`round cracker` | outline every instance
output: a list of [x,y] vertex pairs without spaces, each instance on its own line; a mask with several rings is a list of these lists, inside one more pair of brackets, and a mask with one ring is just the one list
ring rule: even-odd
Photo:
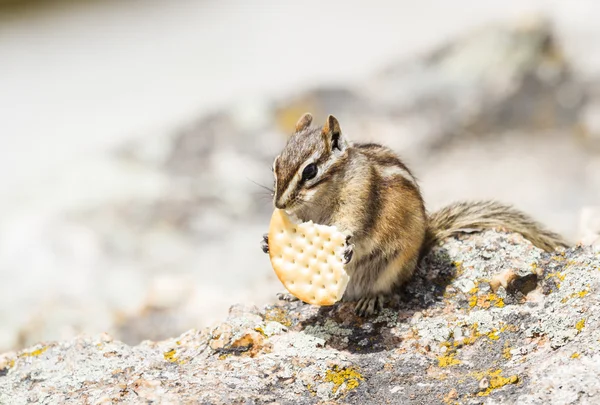
[[302,223],[286,214],[283,210],[275,209],[271,219],[268,237],[269,245],[269,253],[272,266],[279,279],[288,291],[293,295],[306,303],[323,306],[332,305],[341,299],[348,283],[349,277],[345,271],[343,255],[346,244],[346,235],[338,231],[336,227],[315,224],[311,221]]

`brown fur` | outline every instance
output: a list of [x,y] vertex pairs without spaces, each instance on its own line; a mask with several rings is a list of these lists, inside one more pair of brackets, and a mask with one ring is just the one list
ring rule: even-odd
[[[336,119],[330,115],[322,128],[309,128],[312,119],[311,115],[304,115],[297,124],[297,132],[291,136],[281,154],[275,159],[274,170],[276,181],[274,202],[277,207],[290,211],[301,220],[336,226],[343,232],[350,233],[354,256],[346,268],[351,278],[344,296],[344,300],[358,300],[357,311],[363,314],[371,313],[383,302],[382,297],[411,277],[421,257],[438,241],[465,231],[498,228],[520,233],[537,246],[548,251],[567,244],[560,236],[547,230],[524,214],[508,206],[493,202],[457,203],[427,216],[418,185],[412,174],[392,150],[377,144],[353,144],[345,138]],[[316,164],[319,169],[316,178],[303,180],[302,171],[310,164]]]

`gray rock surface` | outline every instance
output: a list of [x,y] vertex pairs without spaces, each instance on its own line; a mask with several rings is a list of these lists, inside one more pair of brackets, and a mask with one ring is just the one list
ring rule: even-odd
[[133,348],[106,335],[45,343],[0,356],[0,404],[112,403],[291,404],[341,403],[464,404],[584,404],[600,402],[600,254],[589,247],[578,247],[551,254],[540,251],[519,235],[489,232],[449,240],[432,250],[414,278],[383,313],[371,319],[357,319],[348,303],[322,309],[300,303],[281,303],[260,308],[239,305],[231,308],[228,319],[208,329],[189,331],[178,337],[158,342],[146,341]]
[[562,38],[544,18],[491,25],[465,33],[416,56],[392,63],[351,86],[309,88],[277,99],[260,99],[216,110],[170,133],[148,134],[99,159],[76,163],[63,178],[50,180],[37,192],[45,198],[0,226],[0,351],[23,348],[43,340],[65,340],[79,333],[108,332],[117,339],[133,345],[145,339],[160,340],[225,317],[231,302],[270,303],[281,286],[256,243],[267,228],[272,206],[267,188],[272,184],[271,164],[301,113],[312,111],[316,124],[334,112],[351,140],[384,142],[400,154],[419,179],[429,211],[455,200],[490,198],[513,204],[574,241],[583,236],[590,243],[598,239],[598,229],[589,215],[582,216],[581,235],[576,234],[582,208],[599,206],[600,198],[600,155],[594,147],[600,132],[598,76],[582,76],[576,67],[583,61],[562,47]]

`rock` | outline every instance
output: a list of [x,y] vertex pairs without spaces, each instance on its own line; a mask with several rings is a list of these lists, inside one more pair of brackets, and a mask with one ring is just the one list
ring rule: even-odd
[[[0,224],[0,266],[4,277],[0,287],[0,350],[23,348],[41,340],[63,340],[80,333],[107,331],[132,346],[144,339],[160,340],[225,317],[231,301],[274,302],[274,290],[281,286],[256,242],[265,231],[271,212],[272,163],[301,113],[312,111],[317,126],[332,112],[340,119],[344,131],[355,141],[380,142],[395,149],[419,178],[429,211],[456,199],[499,198],[535,215],[537,219],[574,240],[577,211],[586,203],[600,200],[600,158],[587,146],[597,141],[600,91],[584,83],[576,68],[578,58],[566,59],[561,39],[546,20],[487,26],[397,63],[354,83],[309,88],[277,99],[254,99],[214,111],[172,132],[147,134],[96,161],[77,162],[77,168],[51,181],[53,190],[41,192],[56,212],[43,205]],[[536,276],[529,267],[513,267],[495,275],[490,292],[507,304],[523,295],[534,301]],[[460,277],[446,289],[448,294],[465,294],[482,285],[467,277]],[[496,266],[494,245],[480,251],[488,266]],[[82,190],[90,192],[79,200],[71,195]],[[492,305],[492,301],[478,298],[475,304]]]
[[[88,403],[93,404],[154,402],[159,403],[255,404],[374,403],[439,404],[498,404],[597,403],[600,399],[600,254],[582,246],[553,253],[541,252],[522,237],[489,231],[448,240],[434,249],[394,305],[369,320],[356,317],[350,303],[320,308],[296,302],[283,302],[261,308],[245,305],[234,306],[225,322],[202,331],[191,330],[176,338],[155,342],[147,341],[132,347],[104,335],[42,344],[0,356],[0,403]],[[489,285],[494,276],[509,272],[514,280],[536,276],[535,288],[525,292],[502,287],[502,296]],[[475,287],[465,291],[466,279]]]

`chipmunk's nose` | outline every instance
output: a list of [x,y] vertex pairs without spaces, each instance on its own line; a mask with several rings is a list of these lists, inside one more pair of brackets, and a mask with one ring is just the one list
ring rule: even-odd
[[284,209],[286,208],[286,204],[282,203],[281,200],[275,200],[274,204],[276,208],[280,209]]

